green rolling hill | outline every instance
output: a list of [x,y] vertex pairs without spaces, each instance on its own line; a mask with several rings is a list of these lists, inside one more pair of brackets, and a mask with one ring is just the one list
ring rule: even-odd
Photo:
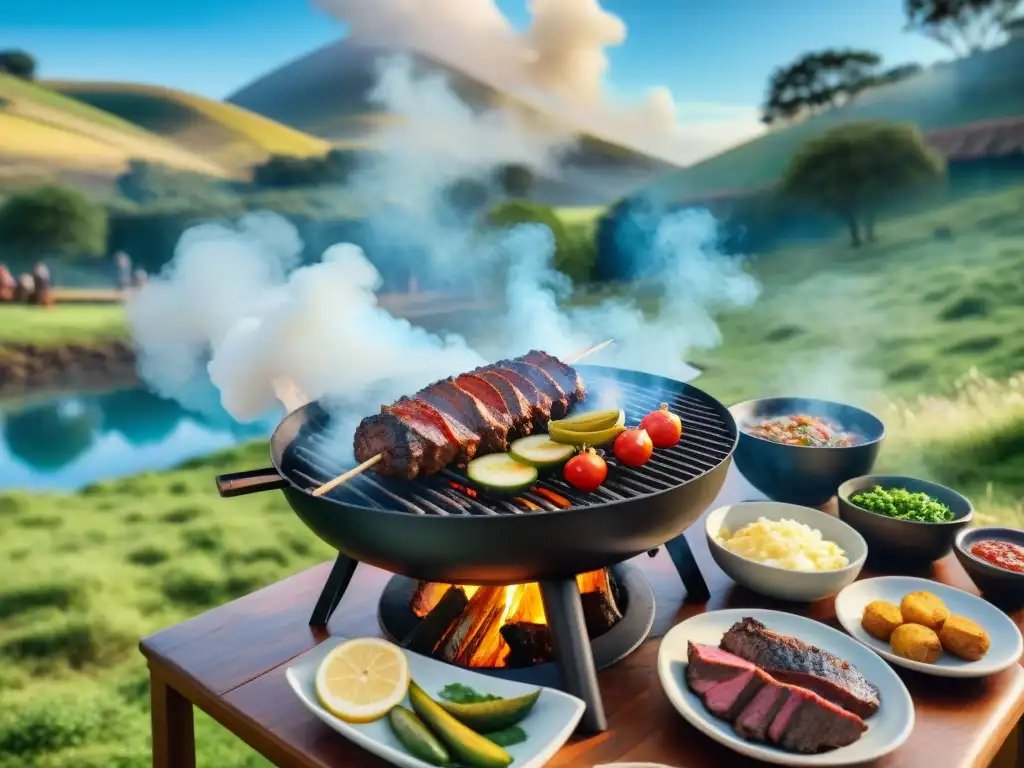
[[48,84],[53,89],[104,112],[163,137],[238,174],[276,154],[305,157],[325,154],[332,147],[332,142],[305,133],[235,105],[164,87],[124,83],[54,81]]
[[776,181],[799,146],[805,141],[841,123],[858,120],[885,120],[915,123],[925,132],[962,126],[973,122],[1024,114],[1024,40],[1018,38],[1005,46],[950,64],[940,65],[910,79],[865,92],[848,104],[794,125],[777,129],[758,138],[668,176],[648,188],[658,198],[671,201],[695,199],[765,187]]

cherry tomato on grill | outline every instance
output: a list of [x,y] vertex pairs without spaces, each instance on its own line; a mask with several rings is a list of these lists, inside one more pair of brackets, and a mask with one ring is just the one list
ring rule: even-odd
[[578,490],[585,492],[592,492],[602,484],[607,476],[607,465],[604,459],[595,453],[593,449],[586,449],[572,458],[563,466],[563,475],[566,481]]
[[627,430],[619,435],[613,445],[613,451],[618,460],[628,467],[639,467],[651,458],[654,446],[650,437],[645,429],[639,428],[633,428]]
[[682,429],[680,417],[668,410],[668,404],[662,403],[659,409],[646,415],[640,422],[640,428],[646,430],[654,446],[658,448],[670,448],[680,441]]

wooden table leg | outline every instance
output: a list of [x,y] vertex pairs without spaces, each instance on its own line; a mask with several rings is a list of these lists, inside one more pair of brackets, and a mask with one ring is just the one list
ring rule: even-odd
[[150,688],[151,692],[152,750],[154,768],[195,768],[196,762],[194,735],[193,705],[158,675],[151,670]]

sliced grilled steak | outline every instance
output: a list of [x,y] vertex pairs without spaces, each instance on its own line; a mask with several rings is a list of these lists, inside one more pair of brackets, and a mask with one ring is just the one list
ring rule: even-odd
[[862,717],[870,717],[880,706],[879,689],[869,682],[857,669],[847,662],[795,638],[769,631],[762,623],[750,618],[745,618],[732,626],[722,638],[721,648],[759,666],[779,681],[803,687],[840,706]]
[[516,424],[502,395],[490,381],[479,376],[464,374],[454,378],[456,386],[474,398],[485,408],[489,415],[505,429],[506,437],[512,437],[511,431],[515,428]]
[[460,400],[464,394],[449,379],[428,386],[416,394],[413,399],[426,404],[441,413],[449,425],[459,446],[456,458],[457,464],[464,464],[476,456],[480,449],[485,428],[480,418]]
[[427,428],[428,435],[422,434],[420,427],[414,422],[410,424],[397,414],[383,413],[364,418],[356,428],[354,438],[354,454],[357,461],[361,463],[378,454],[383,457],[375,468],[380,467],[381,474],[410,480],[422,474],[430,474],[436,464],[438,447],[432,442],[435,438],[443,442],[448,442],[432,427]]
[[[507,379],[493,371],[480,371],[480,374],[468,374],[467,377],[479,378],[491,384],[500,395],[510,416],[513,420],[514,425],[509,435],[510,439],[526,436],[533,432],[533,424],[534,408],[527,400],[524,394]],[[458,377],[458,382],[465,377]]]
[[771,741],[793,752],[814,753],[848,745],[859,739],[866,727],[860,718],[827,701],[811,691],[779,682],[766,672],[746,660],[714,647],[690,642],[688,646],[687,684],[702,700],[710,712],[733,723],[734,728],[741,737],[754,741]]
[[531,380],[516,370],[496,364],[474,371],[482,374],[491,373],[502,377],[520,392],[531,406],[533,431],[545,431],[551,418],[552,401],[550,397],[539,389]]
[[550,419],[562,419],[568,412],[569,404],[569,396],[547,372],[535,365],[517,360],[509,360],[498,363],[501,367],[513,370],[527,378],[543,393],[551,399]]
[[568,406],[570,410],[574,405],[586,401],[586,390],[582,379],[574,368],[555,357],[539,350],[532,350],[521,358],[526,362],[535,365],[543,370],[556,381],[569,398]]

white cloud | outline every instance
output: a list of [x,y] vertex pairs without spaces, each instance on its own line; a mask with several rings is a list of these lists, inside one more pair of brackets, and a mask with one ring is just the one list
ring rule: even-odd
[[652,86],[640,102],[625,105],[610,97],[607,85],[609,65],[606,49],[624,44],[629,31],[623,19],[603,9],[597,0],[527,0],[531,21],[525,30],[517,31],[492,0],[314,0],[316,5],[349,26],[351,38],[367,43],[420,52],[452,65],[533,105],[573,126],[685,165],[757,134],[762,129],[752,108],[717,105],[699,105],[716,116],[710,119],[687,120],[695,105],[677,104],[667,86]]

